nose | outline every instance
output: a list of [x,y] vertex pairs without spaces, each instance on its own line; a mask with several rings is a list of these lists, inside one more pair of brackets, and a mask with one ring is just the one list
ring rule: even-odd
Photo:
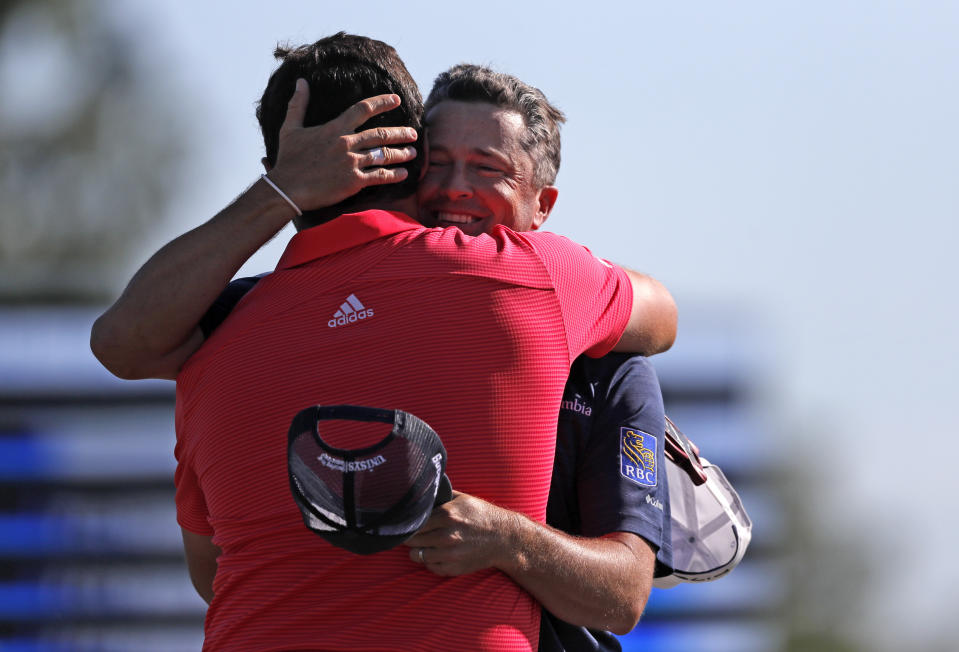
[[466,176],[465,166],[458,164],[454,164],[449,166],[448,172],[442,180],[442,191],[449,200],[460,200],[472,197],[473,193],[472,186]]

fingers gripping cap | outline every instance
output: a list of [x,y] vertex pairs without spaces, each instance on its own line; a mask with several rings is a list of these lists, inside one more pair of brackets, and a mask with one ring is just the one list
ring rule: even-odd
[[[358,554],[370,554],[394,547],[412,536],[428,518],[434,506],[450,500],[452,488],[445,474],[447,455],[439,436],[423,421],[407,412],[347,405],[309,407],[298,413],[292,421],[288,436],[288,468],[291,491],[307,527],[332,544]],[[326,444],[319,432],[319,421],[340,420],[393,423],[393,430],[378,443],[362,449],[340,449]]]

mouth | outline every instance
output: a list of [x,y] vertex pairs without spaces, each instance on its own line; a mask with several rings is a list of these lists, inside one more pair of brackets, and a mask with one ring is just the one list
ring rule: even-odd
[[438,210],[435,214],[436,225],[440,227],[455,226],[460,227],[476,223],[482,220],[483,218],[463,213],[447,212]]

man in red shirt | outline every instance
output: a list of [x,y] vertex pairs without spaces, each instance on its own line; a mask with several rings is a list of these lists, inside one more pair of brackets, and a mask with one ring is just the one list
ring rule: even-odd
[[[411,196],[382,197],[370,192],[324,214],[299,216],[300,232],[290,244],[276,272],[260,284],[183,370],[178,382],[178,515],[189,547],[211,535],[222,550],[207,627],[208,645],[217,648],[351,648],[372,644],[387,649],[525,649],[535,646],[538,606],[503,575],[490,570],[444,580],[413,565],[402,550],[360,559],[328,546],[303,528],[285,484],[283,434],[293,413],[312,403],[350,402],[405,409],[424,418],[440,433],[448,449],[453,486],[542,521],[559,398],[571,360],[584,351],[601,355],[624,334],[624,345],[646,350],[658,334],[648,331],[648,315],[631,314],[633,288],[625,271],[598,262],[582,248],[552,234],[517,234],[503,230],[473,240],[454,231],[425,230],[398,211],[414,212]],[[322,89],[320,95],[335,115],[357,99],[394,87],[354,87],[352,98]],[[271,81],[290,90],[303,62],[289,55]],[[390,61],[396,53],[340,35],[333,43]],[[308,196],[292,191],[271,208],[311,207]],[[361,443],[359,433],[345,433],[341,445]],[[404,107],[419,101],[400,88]],[[393,78],[409,75],[388,61]],[[352,308],[357,320],[337,321]],[[278,160],[274,183],[283,188]],[[260,112],[269,110],[269,86]],[[362,211],[371,206],[394,211]],[[347,209],[357,214],[333,218]],[[322,71],[334,69],[326,58]]]

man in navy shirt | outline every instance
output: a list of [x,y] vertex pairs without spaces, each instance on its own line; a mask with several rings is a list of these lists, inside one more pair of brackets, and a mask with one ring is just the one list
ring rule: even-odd
[[[663,434],[665,429],[664,408],[658,380],[652,365],[645,357],[612,352],[599,360],[581,356],[574,362],[564,393],[557,430],[557,445],[547,511],[547,523],[555,528],[584,537],[600,537],[611,532],[624,531],[636,534],[656,548],[656,568],[672,564],[669,497],[666,479]],[[621,650],[618,641],[610,632],[572,625],[544,610],[540,635],[540,650]],[[634,443],[638,434],[654,452],[654,465],[644,464],[646,470],[642,478],[623,451]]]
[[[658,384],[649,363],[642,357],[608,356],[600,360],[577,359],[561,405],[556,457],[547,520],[558,532],[473,497],[464,496],[438,508],[425,527],[409,541],[411,559],[442,575],[454,575],[492,566],[507,572],[544,606],[540,650],[612,650],[620,647],[608,630],[625,633],[636,624],[648,598],[655,565],[670,563],[668,506],[663,449],[664,416]],[[421,218],[429,225],[454,226],[475,235],[502,225],[517,230],[535,230],[547,219],[558,194],[552,184],[559,166],[559,124],[564,118],[540,93],[517,79],[474,66],[457,66],[440,76],[426,105],[432,151],[429,169],[420,185]],[[162,342],[164,331],[130,300],[164,290],[178,294],[174,300],[217,303],[203,320],[203,329],[152,349],[148,340],[133,350],[157,352],[145,367],[106,366],[125,377],[164,376],[177,368],[251,286],[253,281],[236,281],[218,302],[204,285],[214,285],[203,275],[177,287],[183,268],[205,263],[211,256],[233,272],[271,233],[246,246],[240,240],[251,237],[249,222],[228,233],[224,213],[160,251],[136,276],[121,299],[94,327],[93,341],[137,341],[116,328],[132,328]],[[376,166],[402,163],[408,153],[401,147],[373,147],[369,158],[348,160],[358,174],[378,172],[375,183],[398,180],[397,168]],[[309,142],[310,134],[329,136],[329,129],[296,130],[285,125],[279,137],[302,151],[318,148]],[[326,183],[338,175],[327,166],[312,184]],[[384,136],[383,146],[409,141]],[[239,207],[256,216],[255,205]],[[295,202],[299,193],[283,186]],[[433,336],[467,336],[447,333]]]

